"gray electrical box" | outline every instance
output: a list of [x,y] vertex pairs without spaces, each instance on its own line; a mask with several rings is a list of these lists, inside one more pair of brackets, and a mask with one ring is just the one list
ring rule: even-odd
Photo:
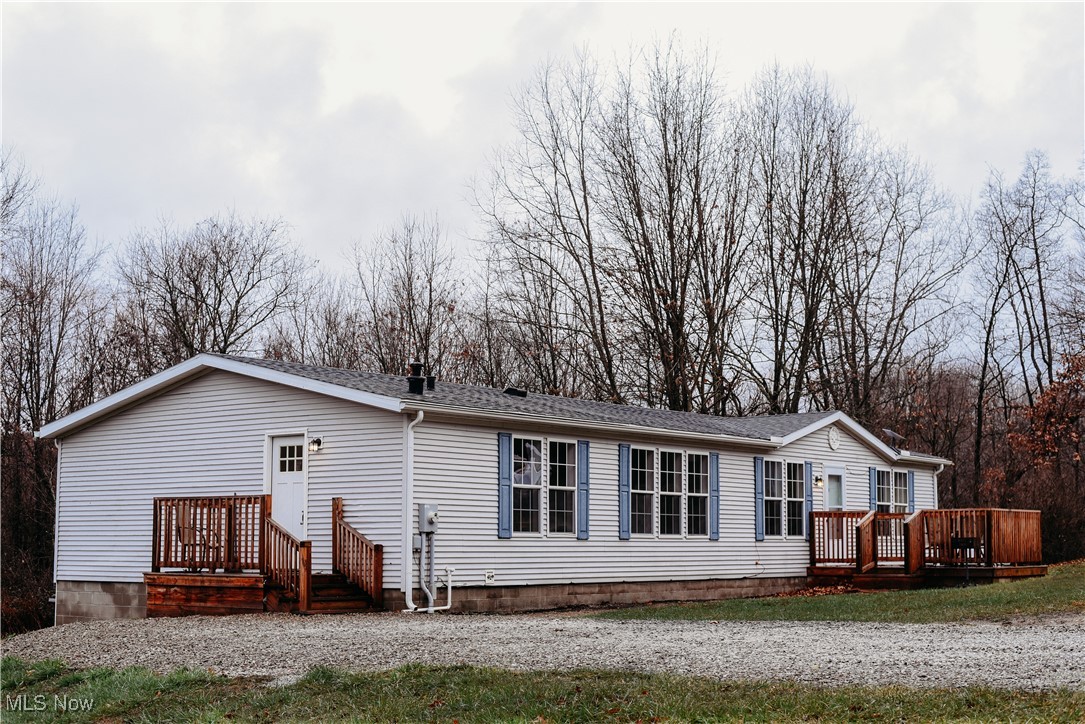
[[420,503],[418,506],[418,528],[420,533],[434,533],[438,531],[438,523],[439,521],[437,504],[425,503]]

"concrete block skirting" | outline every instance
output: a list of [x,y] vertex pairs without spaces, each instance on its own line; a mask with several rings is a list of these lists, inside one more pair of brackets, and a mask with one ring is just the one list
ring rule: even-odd
[[147,603],[146,589],[144,583],[130,583],[79,581],[58,581],[56,592],[56,625],[81,621],[105,619],[142,618],[146,617]]
[[[805,576],[793,577],[724,579],[680,581],[621,582],[602,583],[460,587],[453,588],[452,610],[456,612],[519,612],[594,605],[629,605],[656,602],[699,601],[762,596],[804,588],[807,581]],[[390,610],[400,610],[406,607],[404,593],[398,590],[384,589],[385,607]],[[417,607],[426,600],[420,590],[415,590],[413,600]],[[447,592],[441,588],[434,605],[444,605]]]

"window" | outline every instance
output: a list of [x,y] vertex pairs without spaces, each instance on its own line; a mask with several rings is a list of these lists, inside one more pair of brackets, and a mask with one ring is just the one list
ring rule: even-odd
[[889,513],[906,513],[908,509],[909,498],[907,473],[902,471],[877,470],[877,511]]
[[782,510],[783,506],[783,463],[778,461],[764,460],[764,532],[766,536],[780,536],[784,534]]
[[687,459],[687,535],[692,536],[703,536],[708,535],[708,498],[709,488],[708,455],[702,454],[688,454]]
[[805,465],[800,463],[771,460],[764,460],[763,467],[764,501],[763,506],[764,532],[765,536],[803,536],[805,528],[806,506],[805,494],[806,490]]
[[299,472],[303,471],[303,446],[299,445],[285,445],[279,447],[279,472]]
[[576,476],[576,444],[571,442],[557,441],[549,441],[548,513],[548,532],[553,533],[576,533],[575,523]]
[[541,494],[543,481],[542,440],[513,438],[513,532],[540,532]]
[[576,534],[577,447],[575,442],[513,437],[512,482],[512,531],[517,533]]
[[803,535],[805,519],[805,474],[804,463],[789,463],[787,465],[787,535],[798,536]]
[[654,534],[654,513],[655,479],[654,450],[631,448],[631,532],[635,534]]
[[659,510],[659,529],[661,535],[682,535],[683,454],[680,452],[660,451]]

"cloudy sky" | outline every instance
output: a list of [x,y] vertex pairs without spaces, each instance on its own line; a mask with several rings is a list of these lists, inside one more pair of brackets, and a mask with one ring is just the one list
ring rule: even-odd
[[1028,148],[1046,150],[1058,174],[1079,174],[1085,134],[1085,4],[1007,4],[624,4],[3,4],[2,137],[61,197],[77,201],[90,235],[105,246],[121,243],[130,230],[164,215],[184,224],[225,209],[284,217],[308,253],[333,266],[356,239],[364,242],[408,211],[438,213],[454,239],[480,233],[469,197],[472,178],[483,173],[491,150],[510,139],[509,95],[541,62],[587,45],[602,59],[628,55],[629,49],[675,33],[687,45],[710,43],[728,90],[737,91],[766,63],[811,64],[828,77],[874,128],[928,162],[941,182],[962,197],[977,191],[991,166],[1014,173]]

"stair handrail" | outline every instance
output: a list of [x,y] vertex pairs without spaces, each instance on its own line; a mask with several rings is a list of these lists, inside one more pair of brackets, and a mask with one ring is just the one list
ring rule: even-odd
[[352,583],[358,586],[373,602],[376,607],[383,607],[383,545],[374,543],[345,520],[342,497],[332,498],[332,561],[333,571],[342,574]]
[[270,517],[264,521],[264,567],[263,574],[273,583],[281,587],[297,599],[299,611],[309,611],[311,602],[312,576],[311,541],[300,541]]
[[876,565],[877,554],[875,549],[876,543],[876,537],[874,533],[874,523],[876,511],[871,510],[855,525],[856,549],[856,569],[859,574],[864,573]]

